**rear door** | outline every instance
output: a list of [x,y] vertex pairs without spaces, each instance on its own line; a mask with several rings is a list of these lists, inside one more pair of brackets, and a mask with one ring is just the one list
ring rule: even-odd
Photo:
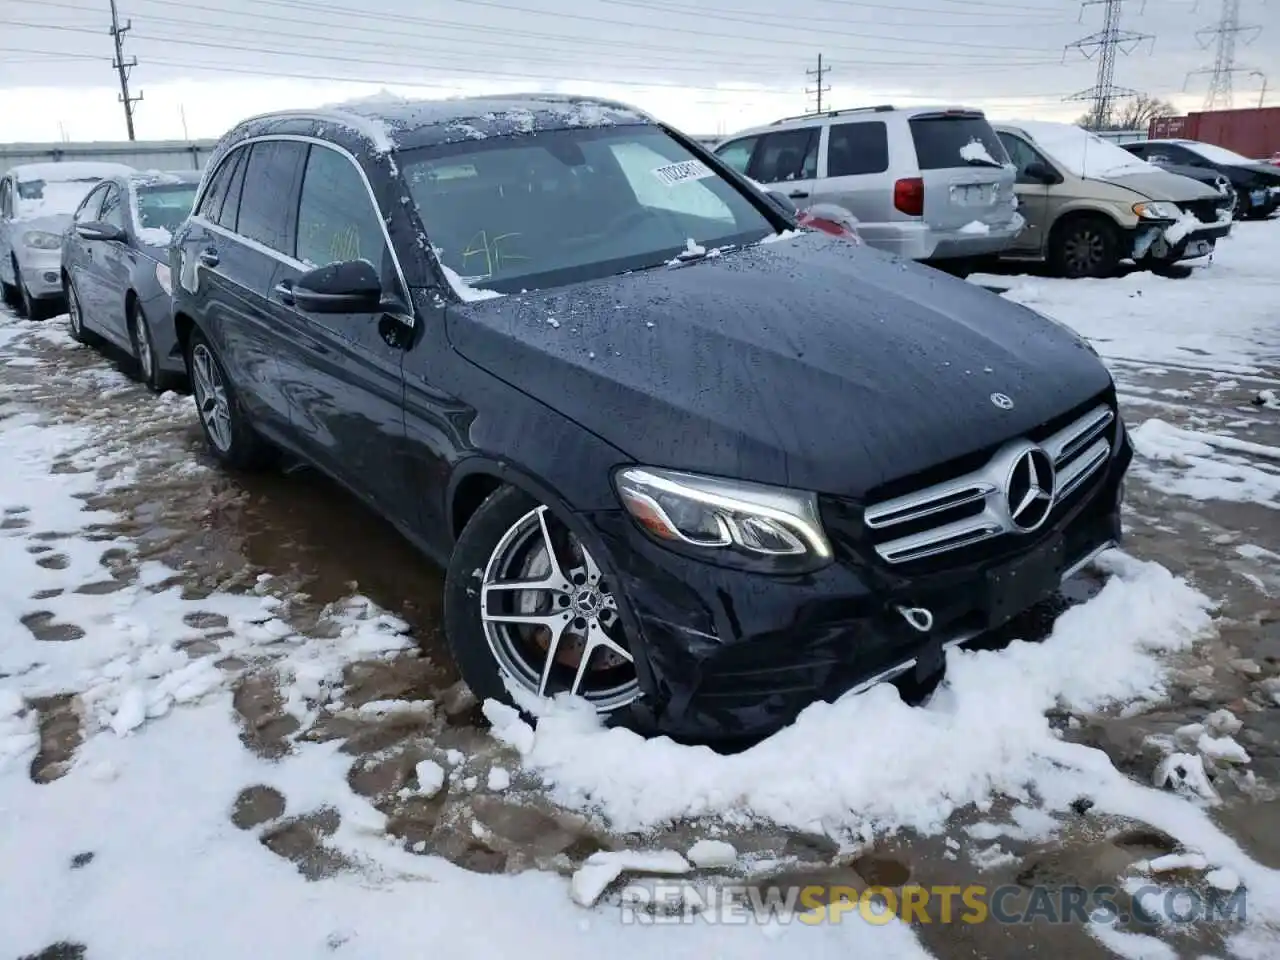
[[397,322],[378,314],[309,314],[294,305],[288,290],[307,269],[362,258],[380,269],[383,289],[411,307],[387,240],[380,211],[355,159],[334,147],[313,143],[310,147],[297,201],[296,254],[278,265],[272,283],[273,310],[288,327],[279,348],[281,374],[291,410],[294,434],[305,455],[353,490],[371,500],[385,515],[404,516],[413,508],[402,500],[405,487],[403,349],[389,344],[382,334],[385,324]]
[[818,156],[823,130],[821,125],[767,133],[762,135],[753,152],[747,173],[750,178],[789,197],[800,210],[810,206],[817,178]]
[[1014,171],[1005,165],[1008,159],[1000,140],[984,116],[974,111],[946,111],[913,115],[908,123],[924,188],[924,221],[932,228],[943,231],[955,231],[975,221],[993,225],[1009,223],[1014,209]]
[[[888,132],[884,120],[832,123],[829,129],[824,167],[816,184],[813,197],[814,202],[835,203],[847,209],[860,221],[860,226],[886,223],[892,219],[894,177],[890,172]],[[873,225],[870,234],[863,235],[870,243],[875,241]]]

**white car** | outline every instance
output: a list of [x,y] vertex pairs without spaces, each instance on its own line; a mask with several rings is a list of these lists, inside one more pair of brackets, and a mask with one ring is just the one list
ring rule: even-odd
[[105,178],[135,172],[127,165],[103,162],[69,161],[25,164],[11,167],[0,180],[0,283],[6,303],[16,306],[27,318],[40,319],[61,308],[64,298],[61,265],[62,235],[70,224],[74,212],[92,188]]

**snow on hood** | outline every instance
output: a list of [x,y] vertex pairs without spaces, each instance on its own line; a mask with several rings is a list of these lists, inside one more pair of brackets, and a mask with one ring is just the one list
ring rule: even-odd
[[100,180],[119,175],[135,174],[135,169],[127,165],[107,162],[87,161],[66,161],[22,164],[12,167],[9,172],[15,175],[20,182],[31,180],[39,180],[65,182],[69,180],[96,179]]
[[1149,173],[1158,168],[1123,149],[1075,125],[1060,123],[1030,121],[1011,124],[1024,132],[1054,160],[1081,178],[1104,178],[1130,173]]

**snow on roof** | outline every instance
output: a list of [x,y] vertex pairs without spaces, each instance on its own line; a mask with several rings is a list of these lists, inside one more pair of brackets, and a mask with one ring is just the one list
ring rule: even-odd
[[1072,124],[1040,121],[1027,121],[1008,124],[1027,135],[1053,159],[1079,177],[1096,178],[1132,173],[1153,172],[1153,166],[1118,146]]
[[172,171],[153,170],[141,171],[130,174],[130,183],[136,187],[173,186],[198,183],[202,172],[194,170]]
[[79,180],[104,179],[120,175],[127,175],[135,173],[135,169],[127,165],[107,162],[87,161],[64,161],[21,164],[13,166],[9,172],[15,174],[20,182],[42,180],[49,182],[63,182]]

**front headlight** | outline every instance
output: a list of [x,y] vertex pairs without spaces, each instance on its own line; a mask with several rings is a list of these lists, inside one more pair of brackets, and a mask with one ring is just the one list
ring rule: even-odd
[[48,250],[54,250],[61,248],[61,237],[57,234],[41,231],[28,231],[23,236],[24,245],[35,249]]
[[1179,208],[1173,203],[1156,201],[1133,204],[1133,212],[1139,217],[1145,219],[1178,220],[1182,214]]
[[816,494],[752,483],[646,467],[627,467],[614,475],[618,494],[629,515],[649,534],[666,545],[692,552],[711,561],[741,566],[765,567],[782,573],[815,568],[831,561],[832,549],[822,528]]

